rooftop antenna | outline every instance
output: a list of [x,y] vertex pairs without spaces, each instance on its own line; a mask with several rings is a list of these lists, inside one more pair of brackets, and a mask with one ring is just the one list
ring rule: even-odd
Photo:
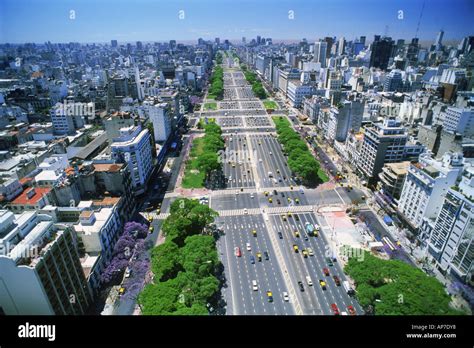
[[415,36],[415,38],[419,38],[418,37],[419,28],[423,13],[425,5],[425,1],[423,1],[422,9],[421,10],[419,19],[417,25]]

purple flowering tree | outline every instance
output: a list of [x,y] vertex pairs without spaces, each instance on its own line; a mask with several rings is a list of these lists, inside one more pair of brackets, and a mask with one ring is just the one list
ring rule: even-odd
[[197,104],[201,104],[202,102],[202,98],[192,95],[194,96],[190,96],[189,100],[191,105],[193,106]]
[[124,234],[129,234],[136,237],[137,238],[144,238],[146,237],[148,233],[148,229],[146,225],[145,224],[141,224],[137,222],[133,221],[129,222],[127,222],[124,227]]
[[114,285],[119,283],[121,278],[120,277],[122,273],[128,265],[128,259],[113,258],[102,273],[100,280],[102,284],[106,286],[109,285]]

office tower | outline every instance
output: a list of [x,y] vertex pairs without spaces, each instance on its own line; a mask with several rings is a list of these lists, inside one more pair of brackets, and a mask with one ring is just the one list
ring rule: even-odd
[[323,41],[319,41],[314,43],[314,56],[313,61],[321,63],[321,67],[324,68],[326,67],[326,60],[327,54],[326,56],[327,48],[327,42]]
[[115,138],[111,146],[111,157],[118,163],[127,163],[131,174],[132,184],[136,195],[142,194],[146,188],[146,184],[151,174],[153,166],[153,161],[151,149],[151,136],[146,128],[142,130],[140,125],[121,129],[119,137]]
[[474,136],[474,108],[466,108],[448,107],[444,113],[444,117],[443,130],[450,132],[461,134],[465,137],[470,137]]
[[170,40],[169,42],[169,46],[171,50],[174,50],[176,47],[176,40]]
[[116,48],[118,44],[117,40],[111,40],[111,44],[112,48]]
[[142,42],[141,41],[137,41],[136,44],[137,50],[142,50],[143,48]]
[[334,42],[334,38],[330,37],[325,37],[324,41],[327,43],[326,52],[326,57],[330,57],[331,55],[332,45],[333,47]]
[[402,75],[400,71],[395,69],[390,72],[386,77],[384,83],[384,91],[386,92],[399,91],[403,88],[403,84]]
[[411,42],[408,46],[406,56],[407,59],[410,64],[416,64],[420,47],[419,44],[419,39],[417,38],[413,38]]
[[261,37],[259,36],[257,36],[257,45],[260,45],[261,43]]
[[425,219],[431,226],[427,241],[428,251],[440,269],[451,274],[467,283],[471,280],[473,268],[474,242],[474,205],[471,197],[474,197],[474,168],[467,167],[458,186],[449,189],[443,202],[441,209],[434,222]]
[[55,225],[50,215],[40,214],[36,211],[29,211],[16,215],[9,211],[0,209],[0,312],[7,315],[85,315],[92,304],[92,297],[81,264],[76,234],[68,227]]
[[366,36],[361,36],[359,42],[362,43],[365,47],[366,41]]
[[404,185],[401,194],[398,206],[398,210],[404,218],[413,228],[417,228],[421,225],[423,218],[435,218],[439,212],[441,207],[440,203],[445,196],[449,188],[454,185],[461,174],[463,169],[463,158],[462,154],[448,152],[444,154],[441,160],[432,159],[430,153],[424,153],[419,156],[419,163],[410,165]]
[[204,44],[204,40],[202,38],[198,38],[198,45],[203,45]]
[[218,46],[220,43],[220,38],[218,37],[215,38],[215,42]]
[[389,38],[385,37],[381,39],[379,35],[375,35],[371,48],[370,67],[373,67],[385,70],[387,69],[388,63],[392,53],[393,45],[393,41]]
[[371,182],[377,180],[378,176],[382,169],[385,163],[401,162],[404,157],[404,150],[408,137],[407,131],[402,125],[400,121],[396,119],[385,119],[383,123],[377,123],[372,126],[365,129],[365,133],[359,156],[359,160],[357,164],[358,170]]
[[434,44],[437,51],[441,50],[442,46],[442,40],[444,35],[444,31],[442,30],[441,29],[437,36]]
[[338,50],[337,54],[339,55],[343,55],[345,51],[345,41],[344,37],[341,37],[338,41]]

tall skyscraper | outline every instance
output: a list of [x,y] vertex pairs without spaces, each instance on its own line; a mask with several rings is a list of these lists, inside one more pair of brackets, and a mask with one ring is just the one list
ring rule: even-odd
[[343,55],[345,50],[345,41],[344,37],[341,37],[338,42],[338,55]]
[[366,41],[366,36],[361,36],[359,42],[362,43],[365,47]]
[[321,67],[325,68],[326,67],[327,47],[327,42],[323,41],[318,41],[320,42],[315,42],[314,47],[314,57],[312,61],[321,63]]
[[118,44],[117,40],[111,40],[111,46],[114,48],[116,48]]
[[435,42],[435,47],[437,51],[441,49],[442,45],[442,40],[444,35],[444,31],[442,30],[441,29],[437,36]]
[[386,70],[387,68],[389,59],[391,55],[394,42],[389,37],[385,37],[381,39],[379,35],[375,35],[371,48],[370,67],[381,68],[379,69]]
[[136,46],[138,50],[142,50],[143,48],[142,42],[141,41],[137,41],[136,44]]
[[330,37],[325,37],[324,41],[327,43],[326,52],[326,57],[330,57],[331,53],[331,50],[334,43],[334,38]]

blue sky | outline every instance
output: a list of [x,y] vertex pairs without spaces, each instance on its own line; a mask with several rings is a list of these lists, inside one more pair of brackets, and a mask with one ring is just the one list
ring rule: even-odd
[[[389,37],[410,39],[414,37],[423,1],[424,0],[235,0],[10,0],[0,0],[0,42],[20,43],[27,42],[108,42],[116,38],[119,42],[142,41],[195,40],[200,37],[210,39],[216,37],[232,39],[253,38],[259,35],[276,39],[312,39],[328,36],[345,36],[348,40],[364,34],[370,41],[374,34],[384,34],[387,25]],[[425,0],[426,4],[420,26],[419,36],[421,40],[434,40],[438,31],[443,27],[446,39],[457,39],[474,34],[474,0]],[[403,10],[403,19],[398,19],[398,10]],[[70,10],[75,11],[75,19],[70,19]],[[289,11],[293,11],[295,19],[289,19]],[[180,11],[184,11],[184,19],[179,19]]]

